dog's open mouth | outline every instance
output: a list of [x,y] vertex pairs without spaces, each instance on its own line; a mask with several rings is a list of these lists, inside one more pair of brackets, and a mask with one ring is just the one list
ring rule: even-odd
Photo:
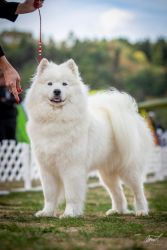
[[59,97],[55,98],[50,99],[51,102],[56,103],[62,103],[66,100],[63,100]]

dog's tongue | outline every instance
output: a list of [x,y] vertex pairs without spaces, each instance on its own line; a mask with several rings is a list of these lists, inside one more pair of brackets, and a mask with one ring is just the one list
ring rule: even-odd
[[61,102],[61,99],[59,98],[53,98],[52,101],[54,102],[58,102],[56,103]]
[[60,102],[62,100],[60,98],[56,98],[54,99],[56,102]]

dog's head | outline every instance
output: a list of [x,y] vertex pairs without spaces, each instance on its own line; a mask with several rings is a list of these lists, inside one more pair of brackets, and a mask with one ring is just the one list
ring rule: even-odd
[[42,99],[42,100],[46,102],[50,105],[52,106],[59,107],[64,105],[68,102],[72,100],[78,93],[81,88],[82,83],[81,80],[79,73],[78,68],[74,61],[71,59],[66,62],[62,64],[58,65],[52,62],[50,62],[46,59],[42,59],[37,69],[37,73],[36,74],[34,84],[36,89],[37,88],[38,89],[38,93]]
[[71,59],[62,64],[58,65],[52,62],[50,62],[46,59],[42,59],[38,67],[30,89],[27,94],[26,100],[26,104],[28,111],[29,115],[34,115],[32,116],[37,117],[36,113],[38,113],[38,117],[43,117],[45,120],[49,116],[55,117],[55,114],[64,117],[71,117],[77,113],[82,114],[86,108],[87,98],[87,89],[81,80],[78,68],[74,61]]

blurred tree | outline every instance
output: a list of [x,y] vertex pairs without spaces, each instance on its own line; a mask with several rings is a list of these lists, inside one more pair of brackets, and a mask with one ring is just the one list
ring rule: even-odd
[[160,40],[159,38],[155,44],[153,44],[153,48],[152,59],[154,64],[159,65],[163,65],[167,66],[167,43],[162,37]]
[[152,58],[152,46],[150,41],[148,40],[144,40],[146,41],[141,41],[136,43],[135,46],[136,50],[138,50],[143,51],[149,61],[151,62]]
[[147,98],[154,97],[154,96],[159,97],[163,96],[166,92],[167,95],[167,87],[166,80],[167,80],[165,71],[163,69],[149,66],[150,67],[143,68],[132,75],[129,75],[125,81],[126,87],[129,92],[136,97],[138,101],[142,101]]

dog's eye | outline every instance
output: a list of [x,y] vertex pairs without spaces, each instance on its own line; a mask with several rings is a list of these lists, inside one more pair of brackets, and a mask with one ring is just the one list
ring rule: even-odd
[[48,82],[48,85],[51,86],[52,84],[52,82]]
[[62,83],[63,86],[67,86],[68,84],[65,82]]

